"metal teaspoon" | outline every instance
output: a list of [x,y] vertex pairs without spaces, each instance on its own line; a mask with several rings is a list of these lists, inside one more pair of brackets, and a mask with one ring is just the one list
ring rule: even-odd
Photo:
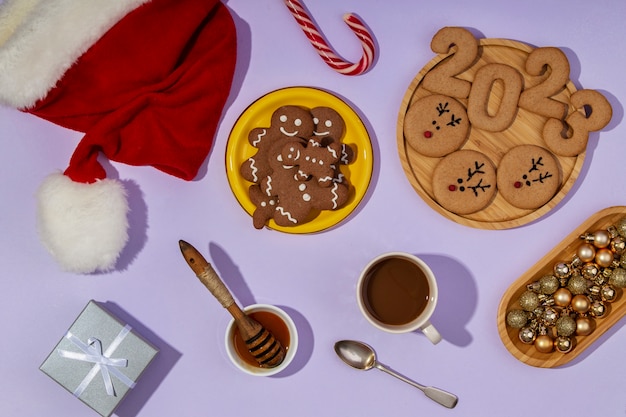
[[343,340],[335,343],[334,349],[338,356],[347,364],[357,369],[364,370],[369,370],[374,367],[395,377],[421,390],[427,397],[448,408],[455,408],[459,398],[455,395],[434,387],[424,386],[413,381],[399,374],[377,361],[375,351],[368,345],[359,341],[349,340]]

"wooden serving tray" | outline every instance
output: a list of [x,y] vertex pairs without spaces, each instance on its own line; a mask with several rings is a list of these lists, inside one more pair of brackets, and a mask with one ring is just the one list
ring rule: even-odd
[[[397,125],[397,143],[399,155],[405,174],[415,191],[436,211],[458,223],[477,228],[488,229],[506,229],[521,226],[537,219],[546,214],[556,206],[569,193],[581,170],[585,156],[584,152],[575,157],[564,157],[555,155],[561,165],[562,173],[562,182],[560,188],[552,199],[543,206],[535,210],[520,209],[511,205],[498,194],[492,203],[484,209],[467,215],[458,215],[447,210],[437,203],[433,196],[431,180],[433,170],[441,158],[434,158],[425,156],[412,149],[406,142],[403,131],[406,112],[413,102],[432,93],[422,87],[424,75],[453,55],[454,51],[446,55],[440,53],[422,69],[412,81],[401,103]],[[478,150],[488,156],[497,167],[503,155],[511,148],[518,145],[531,144],[546,147],[542,137],[542,129],[547,117],[519,108],[514,123],[507,129],[501,132],[489,132],[472,127],[467,141],[462,149]],[[528,55],[534,48],[526,44],[506,39],[479,39],[479,57],[470,68],[456,77],[472,82],[476,71],[488,63],[502,63],[517,69],[524,78],[524,90],[536,85],[547,79],[548,75],[536,76],[529,75],[525,70],[525,62]],[[576,111],[570,102],[570,97],[577,89],[569,79],[567,86],[551,98],[568,104],[568,115]],[[493,85],[488,105],[489,112],[496,111],[503,87],[497,82]],[[457,99],[467,107],[467,99]]]
[[533,345],[528,345],[521,342],[518,337],[518,330],[506,325],[506,316],[508,311],[514,308],[519,308],[517,302],[521,294],[527,289],[526,285],[536,281],[544,275],[552,273],[554,264],[561,261],[570,262],[578,247],[583,241],[578,237],[582,234],[604,229],[613,224],[626,215],[626,206],[615,206],[600,211],[590,217],[512,284],[503,295],[498,309],[497,318],[498,331],[504,345],[513,356],[522,362],[532,366],[547,368],[562,366],[574,359],[599,338],[626,314],[626,300],[621,289],[618,289],[618,297],[613,303],[607,303],[607,313],[601,318],[595,319],[596,328],[589,336],[576,336],[576,344],[571,352],[564,354],[559,352],[545,353],[538,352]]

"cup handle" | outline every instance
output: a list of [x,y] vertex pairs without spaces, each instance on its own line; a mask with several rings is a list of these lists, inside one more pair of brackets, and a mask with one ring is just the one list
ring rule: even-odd
[[420,328],[420,329],[433,344],[435,344],[439,343],[442,339],[441,335],[440,334],[434,326],[428,321]]

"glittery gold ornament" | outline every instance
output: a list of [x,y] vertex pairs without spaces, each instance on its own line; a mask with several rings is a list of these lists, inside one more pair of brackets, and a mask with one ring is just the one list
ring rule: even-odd
[[533,311],[539,304],[539,299],[537,294],[532,291],[528,290],[522,293],[518,301],[521,308],[527,311]]
[[532,344],[535,339],[536,335],[535,331],[529,327],[523,327],[519,332],[518,336],[521,342],[527,344]]
[[625,288],[626,286],[626,269],[620,268],[615,268],[612,272],[609,280],[609,284],[615,287],[620,288]]
[[591,306],[591,300],[586,295],[582,294],[578,294],[573,297],[571,303],[572,309],[578,313],[584,313],[588,312]]
[[595,322],[591,318],[587,317],[578,317],[576,320],[576,335],[586,336],[592,333],[595,327]]
[[596,250],[594,246],[588,243],[582,243],[578,248],[576,253],[579,258],[582,262],[589,262],[593,261],[596,255]]
[[606,313],[606,307],[604,303],[600,301],[594,301],[591,306],[589,312],[593,317],[598,318],[603,318]]
[[587,279],[580,275],[573,275],[569,280],[567,285],[567,289],[574,295],[578,294],[582,294],[586,292],[588,286]]
[[576,323],[574,319],[567,315],[559,318],[556,323],[555,326],[558,336],[571,336],[576,330]]
[[572,296],[571,292],[566,288],[559,288],[554,294],[554,298],[556,306],[564,307],[568,306],[571,302]]
[[626,252],[625,252],[621,255],[620,256],[619,264],[622,268],[626,268]]
[[595,259],[595,263],[599,266],[605,268],[609,267],[613,262],[614,258],[613,252],[609,249],[607,248],[603,248],[596,251]]
[[574,344],[571,338],[563,336],[559,336],[555,339],[554,343],[554,347],[557,352],[564,353],[569,353],[572,349]]
[[621,237],[626,238],[626,217],[624,217],[622,218],[616,222],[615,227],[618,233]]
[[538,351],[542,353],[549,353],[553,351],[554,346],[554,342],[551,337],[546,334],[542,334],[542,335],[537,336],[534,342],[534,345],[537,350]]
[[617,293],[615,289],[610,285],[605,285],[601,288],[600,295],[603,301],[609,302],[613,302],[616,298],[617,297]]
[[507,314],[506,321],[509,326],[516,329],[519,329],[523,327],[527,324],[529,317],[529,313],[526,311],[518,309],[513,309]]
[[541,293],[549,295],[554,293],[559,287],[559,280],[555,276],[551,275],[545,275],[540,278],[539,283],[539,289]]

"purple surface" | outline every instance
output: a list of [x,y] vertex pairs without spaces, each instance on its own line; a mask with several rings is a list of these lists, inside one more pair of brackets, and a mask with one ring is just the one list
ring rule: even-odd
[[[625,130],[622,124],[626,66],[625,29],[626,4],[622,1],[530,1],[513,3],[498,1],[308,1],[307,8],[339,54],[357,61],[361,47],[340,18],[346,11],[358,14],[374,33],[381,52],[371,72],[357,77],[340,76],[322,62],[280,0],[227,1],[236,18],[240,46],[235,85],[208,162],[195,182],[184,182],[150,168],[109,165],[130,190],[132,237],[116,272],[84,276],[63,273],[40,244],[35,229],[35,192],[45,175],[65,167],[80,135],[14,110],[0,108],[0,134],[4,149],[0,156],[0,263],[2,267],[0,321],[2,340],[0,416],[93,415],[90,410],[37,369],[90,298],[104,303],[162,350],[159,356],[118,409],[117,416],[348,416],[443,416],[626,415],[626,398],[623,394],[625,336],[623,319],[577,360],[560,369],[539,369],[519,363],[502,345],[496,327],[496,309],[506,288],[582,221],[600,209],[626,203]],[[479,230],[454,223],[432,210],[411,188],[400,165],[396,145],[396,128],[399,105],[411,80],[433,56],[429,46],[433,34],[443,26],[464,26],[485,37],[514,39],[538,46],[558,46],[569,56],[575,85],[602,91],[614,107],[613,121],[599,134],[593,134],[583,169],[571,193],[548,216],[520,228],[500,231]],[[320,87],[346,99],[365,120],[375,149],[375,169],[370,190],[355,214],[339,227],[324,233],[300,236],[256,229],[229,189],[223,162],[228,134],[240,113],[257,98],[274,89],[296,85]],[[290,369],[275,378],[255,378],[237,371],[227,358],[222,342],[229,316],[196,279],[178,251],[178,239],[185,239],[206,255],[243,305],[259,302],[276,304],[290,312],[300,331],[300,349]],[[425,258],[439,278],[440,300],[432,321],[445,339],[435,347],[421,334],[389,335],[370,326],[358,311],[354,293],[358,272],[373,256],[392,250],[411,252]],[[375,347],[382,362],[412,379],[456,393],[461,399],[454,411],[441,407],[410,386],[376,371],[365,373],[346,367],[335,355],[332,344],[339,339],[359,339]]]

